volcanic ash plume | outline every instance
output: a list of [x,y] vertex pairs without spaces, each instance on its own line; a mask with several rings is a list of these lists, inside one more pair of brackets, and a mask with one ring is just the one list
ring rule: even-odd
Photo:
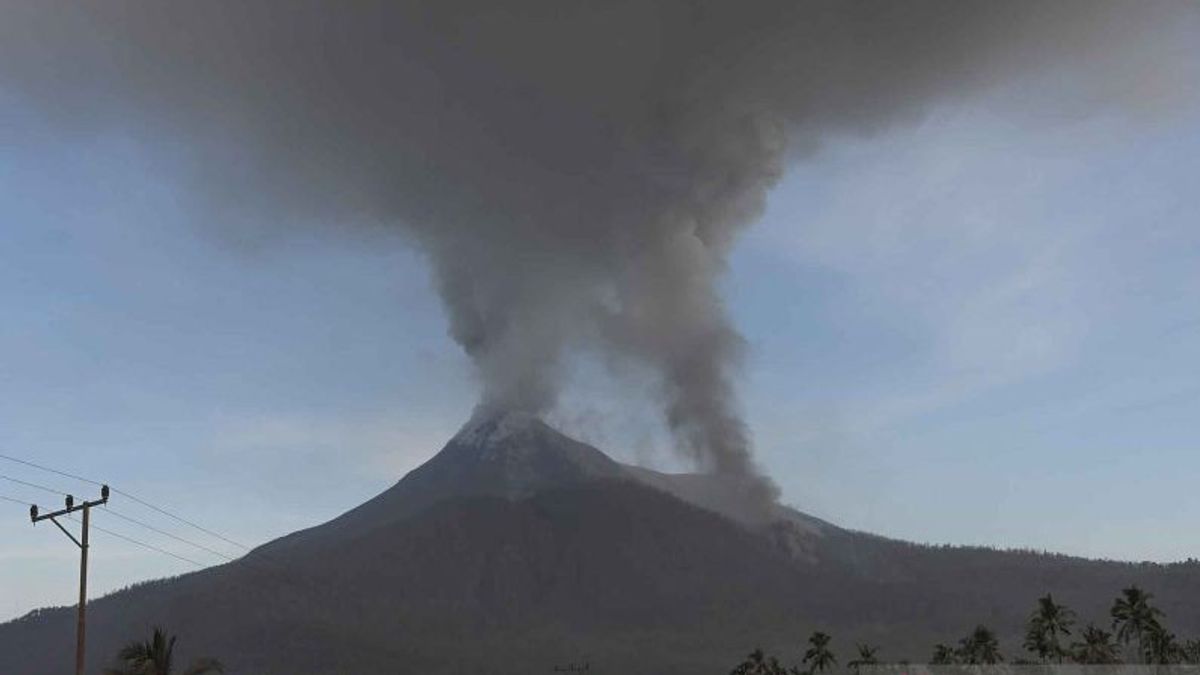
[[719,1],[670,0],[542,1],[147,0],[143,1],[3,0],[0,22],[0,88],[37,106],[61,132],[129,134],[166,152],[186,152],[207,221],[301,227],[396,229],[428,252],[450,320],[450,332],[479,367],[485,405],[539,412],[554,404],[564,361],[583,349],[652,370],[660,383],[664,414],[683,452],[709,470],[750,477],[754,474],[745,425],[739,417],[733,382],[742,343],[715,290],[738,232],[754,220],[785,166],[833,134],[867,134],[918,115],[930,104],[1032,72],[1056,72],[1084,106],[1108,104],[1149,76],[1166,83],[1179,71],[1178,26],[1196,24],[1194,3],[1105,0]]

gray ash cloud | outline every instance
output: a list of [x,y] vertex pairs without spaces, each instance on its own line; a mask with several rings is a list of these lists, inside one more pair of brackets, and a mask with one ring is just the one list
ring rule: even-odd
[[784,169],[834,134],[870,134],[918,116],[931,105],[1029,73],[1059,69],[1080,93],[1121,91],[1149,73],[1169,78],[1173,51],[1158,44],[1163,27],[1195,20],[1195,3],[1103,0],[722,1],[640,0],[585,1],[159,0],[154,1],[4,0],[0,7],[0,87],[41,107],[49,123],[69,134],[124,133],[181,149],[192,162],[189,174],[209,221],[286,228],[321,227],[355,235],[368,229],[398,230],[427,252],[448,313],[451,334],[478,366],[485,405],[539,412],[554,405],[565,361],[586,349],[651,370],[659,382],[663,413],[683,453],[710,471],[755,476],[749,440],[736,398],[735,375],[743,345],[716,288],[738,234],[754,221]]

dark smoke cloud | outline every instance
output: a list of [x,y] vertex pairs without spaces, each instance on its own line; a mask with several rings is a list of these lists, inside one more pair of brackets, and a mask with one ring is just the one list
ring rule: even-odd
[[0,0],[0,87],[35,103],[62,133],[122,132],[189,153],[207,219],[221,223],[273,222],[282,227],[380,228],[401,230],[428,252],[449,317],[451,333],[479,367],[485,404],[541,411],[554,404],[563,361],[577,350],[590,349],[652,369],[660,379],[665,418],[686,454],[709,470],[748,477],[754,473],[747,432],[739,414],[732,380],[742,346],[715,288],[739,232],[754,220],[786,165],[835,134],[868,134],[919,115],[929,105],[1028,73],[1061,69],[1066,86],[1090,106],[1092,93],[1134,91],[1141,77],[1169,78],[1175,66],[1163,29],[1196,19],[1191,2],[1094,0],[742,1],[610,0],[384,2],[377,0]]

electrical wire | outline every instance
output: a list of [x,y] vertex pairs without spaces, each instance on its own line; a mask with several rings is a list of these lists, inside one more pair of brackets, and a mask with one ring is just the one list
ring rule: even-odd
[[0,501],[4,501],[22,505],[25,506],[30,506],[30,503],[28,502],[5,496],[6,495],[0,495]]
[[223,541],[244,550],[250,550],[249,546],[242,544],[214,531],[201,526],[193,522],[139,498],[122,490],[115,488],[110,488],[112,492],[116,493],[155,511],[159,513]]
[[102,487],[102,483],[73,474],[38,464],[27,460],[1,453],[0,458],[30,467],[38,469],[69,478]]
[[[321,591],[313,585],[294,579],[290,571],[276,563],[277,567],[273,569],[263,564],[263,561],[243,559],[246,564],[270,575],[296,589],[313,594]],[[148,543],[135,539],[124,534],[107,529],[93,523],[89,523],[91,528],[127,542],[193,565],[199,568],[204,568],[210,566],[205,564]],[[79,523],[78,519],[72,515],[66,516],[74,522]]]
[[[89,523],[89,527],[98,531],[125,541],[129,543],[166,555],[201,568],[206,567],[204,564],[188,558],[117,532],[104,528],[93,523]],[[74,522],[80,522],[74,516],[68,515],[68,518]]]
[[134,518],[127,516],[116,511],[109,507],[105,506],[102,512],[107,514],[180,542],[219,557],[227,561],[233,561],[235,558],[203,545],[184,538]]
[[[110,487],[112,492],[206,534],[248,552],[251,547],[236,541],[222,534],[205,527],[127,492],[115,487]],[[37,463],[7,454],[0,453],[0,458],[12,462],[97,486],[103,486],[105,483]],[[51,491],[57,494],[67,494],[57,491]]]
[[[109,486],[111,491],[158,513],[245,551],[251,551],[250,547],[118,488]],[[294,587],[310,592],[319,591],[315,586],[292,578],[292,571],[286,565],[268,555],[260,554],[258,558],[244,558],[237,559],[249,566],[265,572]],[[203,550],[231,562],[235,559],[225,554],[115,511],[106,505],[104,511],[116,517],[193,547]],[[0,453],[1,459],[96,486],[102,486],[108,484],[7,454]],[[93,524],[91,526],[99,531],[127,542],[174,558],[202,568],[206,565],[186,557]],[[59,495],[68,494],[54,489],[20,480],[9,478],[15,482]],[[6,501],[24,504],[26,503],[6,497]]]
[[94,529],[127,542],[133,544],[161,553],[201,568],[206,567],[204,564],[191,559],[143,542],[134,539],[125,535],[95,525],[91,525]]
[[16,484],[18,484],[60,496],[67,496],[69,493],[64,492],[42,485],[2,474],[0,474],[0,479],[6,480]]

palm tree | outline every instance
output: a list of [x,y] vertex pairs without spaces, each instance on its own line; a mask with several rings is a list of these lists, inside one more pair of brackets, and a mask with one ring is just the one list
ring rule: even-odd
[[[119,651],[118,660],[124,663],[124,667],[105,670],[106,675],[175,675],[172,668],[176,637],[167,635],[162,629],[156,627],[150,640],[145,642],[131,642]],[[181,675],[204,675],[210,673],[224,673],[224,666],[215,659],[204,658],[196,661],[183,671]]]
[[933,654],[930,660],[930,665],[949,665],[957,662],[957,655],[954,649],[944,644],[939,643],[935,646]]
[[978,625],[969,636],[961,640],[957,655],[960,662],[972,665],[992,665],[1003,661],[996,636],[992,631],[983,625]]
[[1089,624],[1081,634],[1082,642],[1075,642],[1071,649],[1073,658],[1078,664],[1097,665],[1115,664],[1119,662],[1117,646],[1112,642],[1112,634],[1097,627],[1093,624]]
[[812,634],[809,639],[809,646],[801,662],[807,666],[810,673],[820,673],[836,664],[836,658],[829,648],[831,638],[828,634],[818,631]]
[[1069,635],[1075,619],[1073,611],[1063,605],[1055,603],[1051,594],[1038,599],[1038,606],[1029,619],[1024,646],[1028,650],[1034,653],[1044,662],[1053,657],[1061,664],[1065,651],[1059,641],[1059,635]]
[[1110,612],[1117,639],[1122,643],[1127,645],[1132,641],[1136,641],[1138,655],[1144,657],[1146,652],[1145,647],[1145,634],[1157,625],[1162,612],[1149,604],[1153,596],[1135,585],[1122,590],[1122,595],[1115,600]]
[[850,661],[847,665],[858,675],[859,671],[862,666],[878,664],[877,655],[879,648],[867,644],[861,643],[856,646],[858,653],[857,657]]
[[1175,635],[1167,630],[1161,623],[1156,621],[1145,634],[1145,651],[1144,656],[1145,662],[1160,665],[1167,665],[1180,663],[1183,659],[1183,650],[1177,643]]
[[1184,660],[1191,664],[1195,664],[1200,665],[1200,639],[1196,640],[1190,640],[1185,643],[1182,649]]
[[775,657],[767,657],[761,649],[757,649],[747,656],[745,660],[732,671],[730,675],[787,675],[787,672]]

